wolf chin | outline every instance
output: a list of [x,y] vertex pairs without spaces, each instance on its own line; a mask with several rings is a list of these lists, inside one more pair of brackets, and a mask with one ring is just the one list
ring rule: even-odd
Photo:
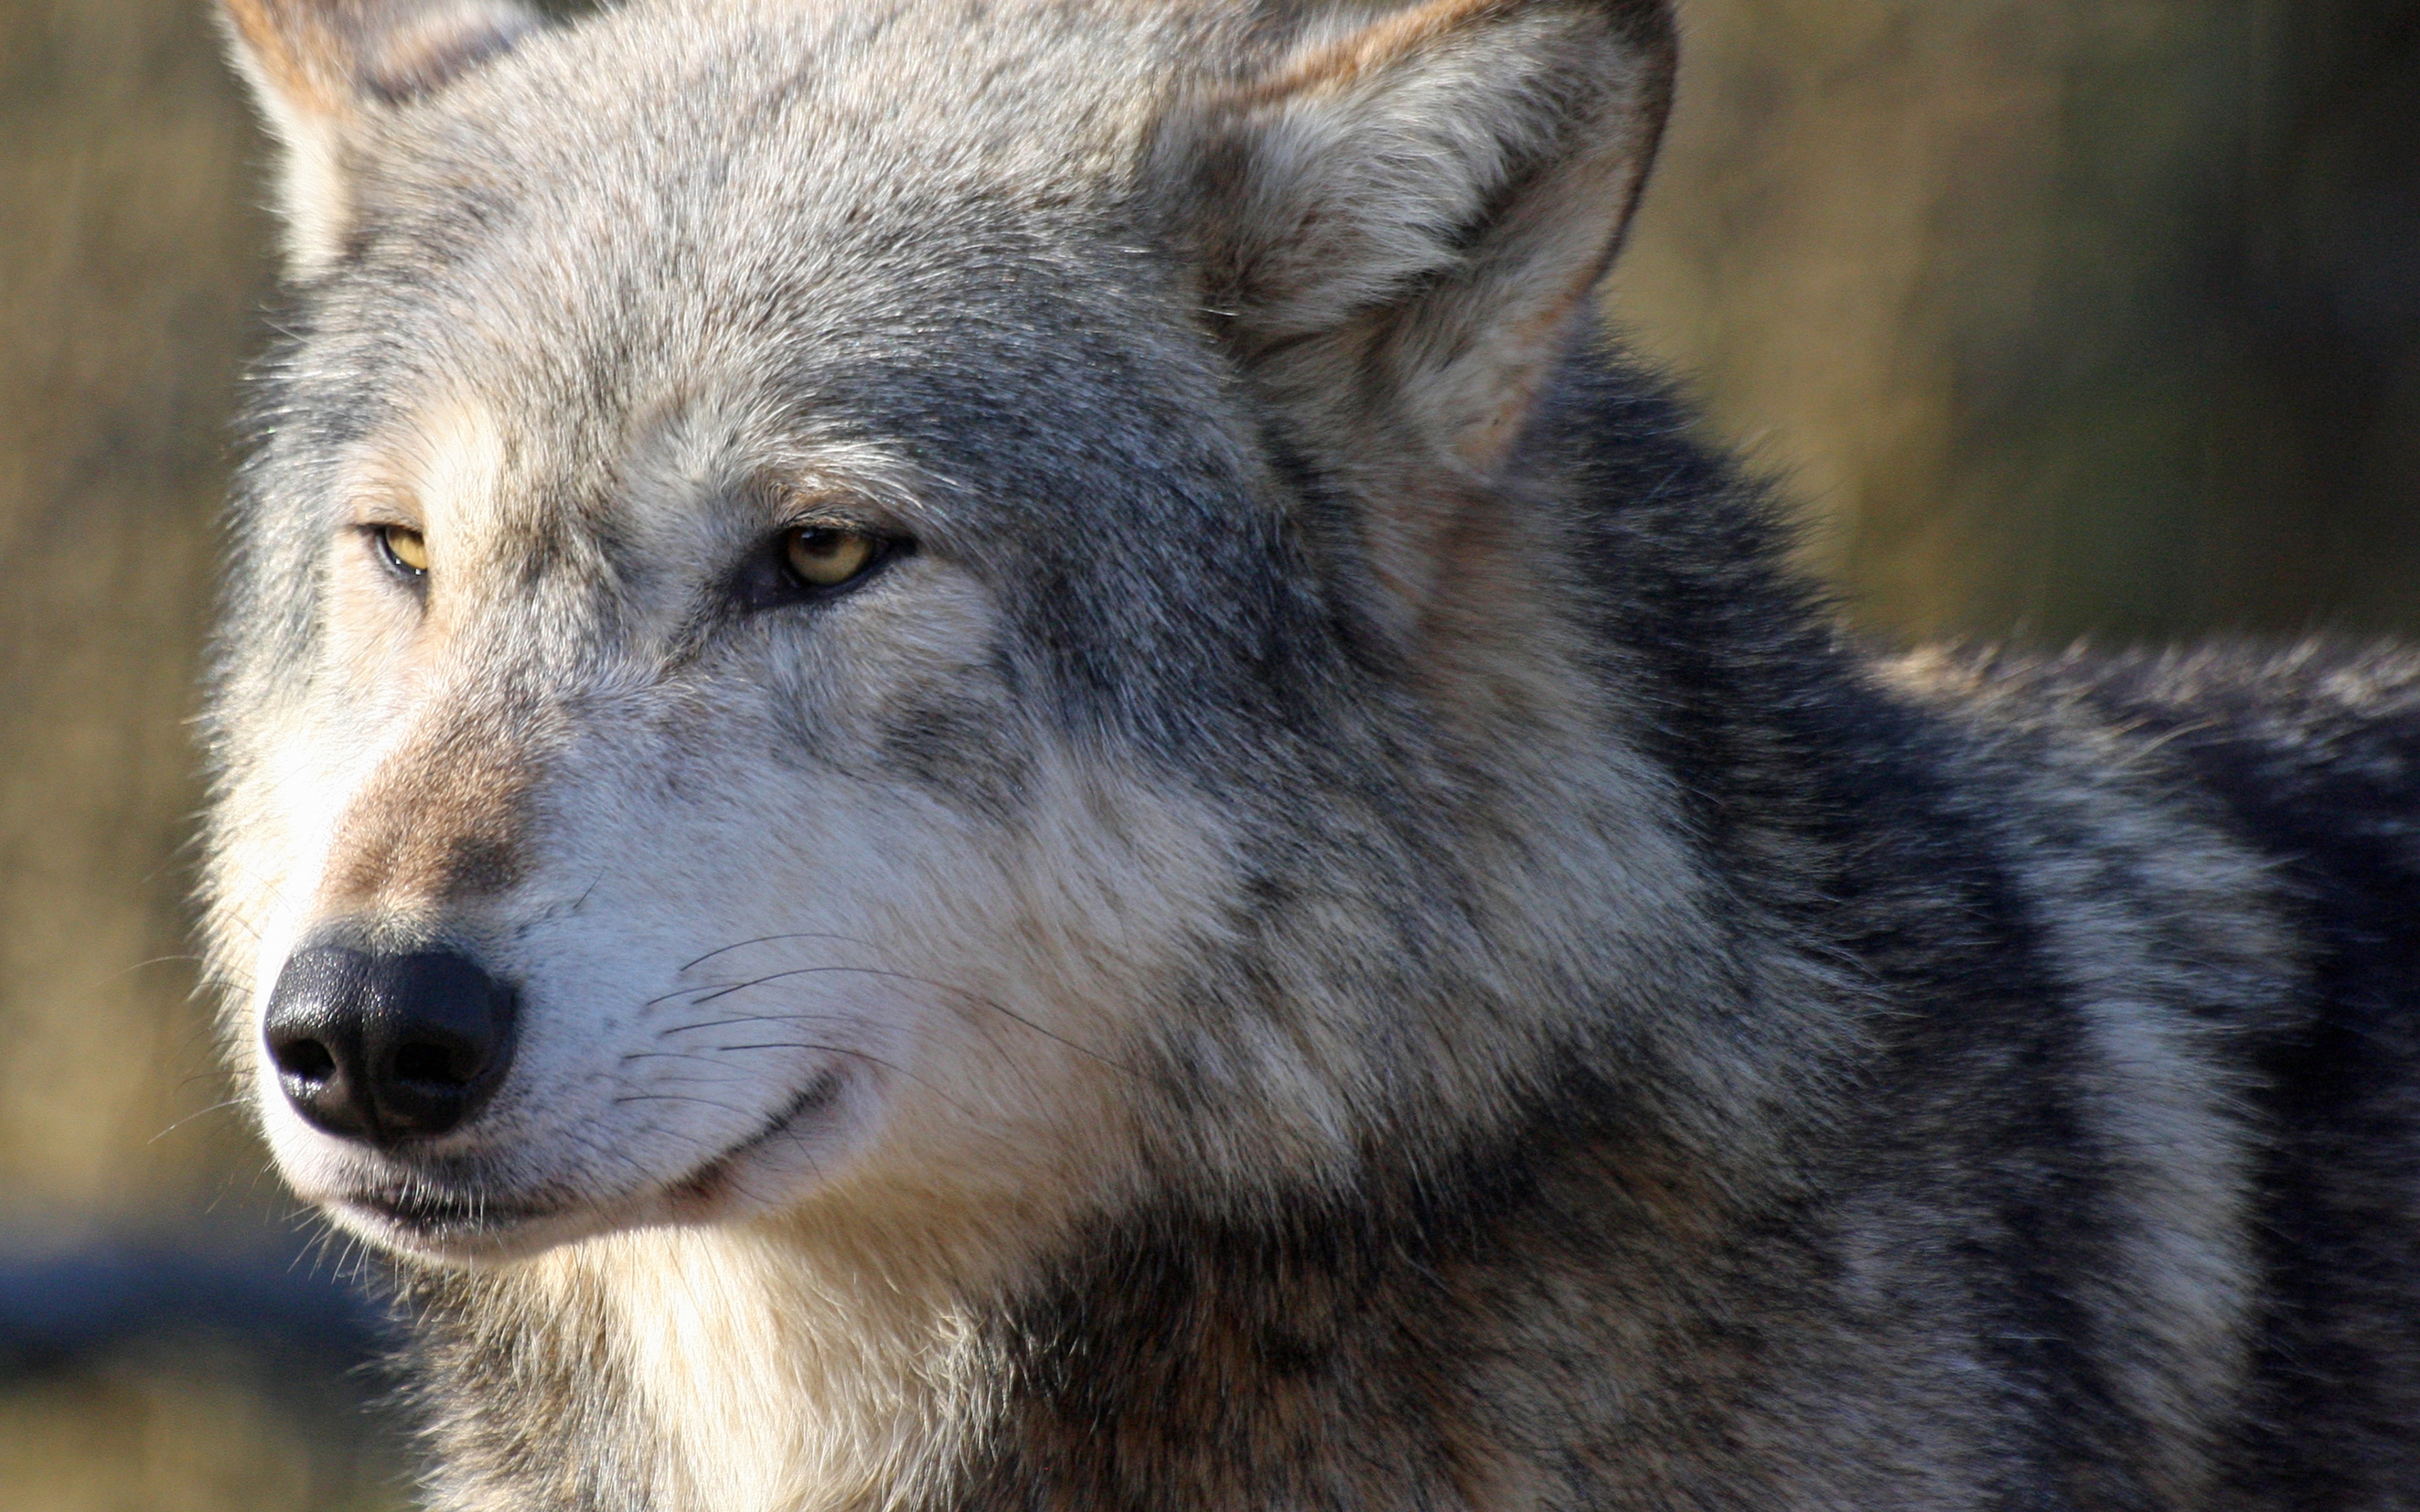
[[910,1509],[2383,1508],[2420,1505],[2420,662],[2382,649],[2118,657],[1869,654],[1831,626],[1762,501],[1595,329],[1591,295],[1639,194],[1672,90],[1675,23],[1663,0],[1434,0],[1402,8],[1064,0],[645,0],[560,23],[497,0],[225,0],[233,50],[280,142],[294,311],[258,385],[210,701],[209,930],[231,1056],[293,1189],[395,1261],[442,1508]]

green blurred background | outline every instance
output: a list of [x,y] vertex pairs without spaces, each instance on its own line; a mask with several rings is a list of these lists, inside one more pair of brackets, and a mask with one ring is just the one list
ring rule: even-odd
[[[2210,630],[2412,632],[2420,615],[2420,0],[1683,0],[1689,51],[1679,118],[1639,232],[1607,295],[1617,317],[1706,401],[1708,432],[1744,449],[1806,507],[1808,560],[1881,634],[2159,640]],[[0,1502],[16,1510],[363,1507],[400,1504],[399,1457],[361,1405],[376,1383],[208,1328],[209,1306],[163,1307],[163,1325],[106,1328],[70,1348],[12,1341],[6,1314],[140,1274],[173,1303],[221,1283],[159,1278],[147,1255],[307,1288],[334,1262],[293,1259],[298,1233],[216,1072],[188,953],[185,845],[197,795],[187,732],[240,373],[271,294],[259,140],[224,69],[200,0],[0,0]]]

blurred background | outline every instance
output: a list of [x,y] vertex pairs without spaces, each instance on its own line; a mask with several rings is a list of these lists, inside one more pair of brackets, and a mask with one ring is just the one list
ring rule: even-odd
[[[2209,631],[2420,631],[2420,0],[1683,0],[1689,46],[1680,113],[1637,235],[1606,296],[1616,317],[1704,401],[1708,433],[1744,450],[1805,508],[1808,560],[1878,635],[2154,641]],[[187,733],[240,378],[272,292],[258,136],[223,69],[202,0],[0,0],[0,1502],[14,1509],[386,1508],[408,1501],[397,1438],[376,1406],[378,1322],[271,1180],[216,1067],[188,943],[186,845],[198,795]]]

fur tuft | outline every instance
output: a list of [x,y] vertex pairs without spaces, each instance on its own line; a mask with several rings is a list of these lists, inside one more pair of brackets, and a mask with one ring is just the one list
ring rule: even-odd
[[318,272],[338,255],[353,215],[348,154],[377,116],[436,91],[514,43],[538,23],[535,13],[514,0],[219,0],[238,68],[250,83],[264,116],[285,149],[280,202],[287,220],[289,268],[300,277]]

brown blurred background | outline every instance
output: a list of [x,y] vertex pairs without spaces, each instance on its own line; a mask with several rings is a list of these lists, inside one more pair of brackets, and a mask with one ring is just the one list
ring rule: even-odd
[[[2420,0],[1683,0],[1690,44],[1681,111],[1642,227],[1608,296],[1618,316],[1707,402],[1709,432],[1745,448],[1807,509],[1810,560],[1880,633],[2142,640],[2216,630],[2420,632]],[[184,845],[197,796],[187,731],[240,372],[271,295],[258,138],[221,66],[201,0],[0,0],[0,1500],[19,1510],[397,1506],[399,1459],[360,1405],[375,1382],[340,1373],[367,1346],[327,1258],[309,1257],[215,1071],[186,940]]]

